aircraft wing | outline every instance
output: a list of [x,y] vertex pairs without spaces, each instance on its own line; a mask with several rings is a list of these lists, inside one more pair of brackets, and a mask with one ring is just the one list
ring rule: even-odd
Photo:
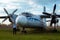
[[51,16],[51,14],[46,12],[43,12],[43,14]]
[[10,18],[7,16],[0,16],[0,19],[5,18]]
[[[41,18],[51,18],[50,15],[40,15]],[[59,17],[60,19],[60,15],[56,15],[58,19]]]
[[50,16],[46,15],[40,15],[41,18],[52,18]]

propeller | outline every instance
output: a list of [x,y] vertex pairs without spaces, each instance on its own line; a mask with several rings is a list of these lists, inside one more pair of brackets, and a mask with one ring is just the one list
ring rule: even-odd
[[[9,20],[9,21],[13,23],[14,22],[12,17],[17,10],[17,9],[12,12],[12,14],[9,14],[5,8],[4,9],[4,10],[8,16]],[[7,19],[6,17],[2,22],[6,21]]]
[[[53,23],[56,24],[58,19],[57,20],[57,16],[55,12],[56,8],[56,3],[53,8],[53,15],[45,12],[42,13],[51,17],[50,25],[51,27]],[[44,11],[46,9],[44,6]]]
[[56,20],[57,17],[55,12],[56,8],[56,4],[55,3],[53,10],[53,15],[50,16],[52,17],[51,20],[50,25],[51,27],[53,23],[56,24],[57,22],[57,18]]

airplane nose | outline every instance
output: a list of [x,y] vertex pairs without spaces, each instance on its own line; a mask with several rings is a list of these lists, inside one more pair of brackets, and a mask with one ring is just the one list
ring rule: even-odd
[[18,16],[16,19],[16,23],[17,23],[21,25],[26,25],[27,24],[27,20],[25,16]]

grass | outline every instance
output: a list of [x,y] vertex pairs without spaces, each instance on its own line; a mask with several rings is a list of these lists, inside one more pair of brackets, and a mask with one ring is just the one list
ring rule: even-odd
[[12,30],[10,29],[0,29],[0,40],[60,40],[60,33],[45,33],[47,32],[43,33],[29,33],[25,34],[20,32],[16,32],[18,33],[15,35],[12,34]]

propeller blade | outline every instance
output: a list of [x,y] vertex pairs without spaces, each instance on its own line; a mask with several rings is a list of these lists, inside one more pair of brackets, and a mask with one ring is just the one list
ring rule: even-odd
[[43,13],[43,14],[51,16],[51,14],[44,12]]
[[56,17],[60,18],[60,15],[56,15]]
[[17,10],[14,10],[12,14],[13,14],[19,9],[15,9]]
[[44,12],[46,12],[46,7],[44,5]]
[[55,3],[53,10],[53,14],[55,14],[56,6],[56,5]]
[[14,23],[14,20],[10,17],[9,16],[9,21],[12,23]]
[[7,15],[9,15],[6,9],[4,7],[4,11],[5,11]]
[[53,23],[53,20],[51,18],[50,25],[51,27]]
[[6,17],[2,22],[2,23],[8,19]]

